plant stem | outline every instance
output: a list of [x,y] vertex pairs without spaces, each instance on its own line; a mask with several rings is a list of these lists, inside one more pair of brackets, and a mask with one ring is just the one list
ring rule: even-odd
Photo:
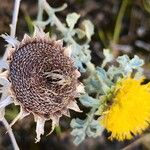
[[[15,0],[14,8],[13,13],[12,24],[10,26],[10,36],[14,38],[15,38],[16,33],[16,29],[18,17],[19,9],[21,0]],[[2,122],[6,128],[10,137],[12,143],[14,148],[14,150],[19,150],[19,148],[17,144],[16,140],[11,128],[10,127],[6,119],[3,117],[1,121],[2,121]],[[8,56],[9,51],[12,46],[9,44],[7,48],[6,49],[6,50],[2,59],[5,60],[7,59],[7,54]],[[2,71],[1,69],[0,72]]]
[[13,13],[12,24],[10,26],[10,36],[15,37],[16,33],[16,28],[18,17],[19,9],[21,0],[15,0],[14,10]]
[[[49,16],[52,16],[55,24],[59,30],[63,33],[67,30],[66,29],[64,26],[56,16],[54,13],[54,12],[53,8],[50,7],[46,0],[42,0],[42,6],[44,10],[45,8],[45,10]],[[67,6],[65,3],[60,10],[62,10],[66,8]]]
[[[87,116],[87,123],[85,127],[84,128],[85,133],[88,127],[91,123],[94,117],[95,113],[98,108],[98,106],[96,106],[92,108],[91,109]],[[99,97],[99,93],[96,94],[96,99],[100,98]]]
[[113,44],[117,44],[118,43],[121,30],[123,15],[124,17],[125,11],[126,9],[128,4],[128,0],[122,0],[122,2],[120,10],[118,15],[117,18],[114,31],[113,40],[112,39],[113,43]]
[[[21,0],[15,0],[14,8],[13,13],[12,23],[10,25],[10,36],[14,38],[15,38],[16,31],[16,27],[18,18],[19,9]],[[12,46],[9,44],[5,51],[4,55],[2,59],[5,60],[6,60],[7,57],[10,49]],[[2,71],[0,68],[0,73]]]
[[7,130],[8,133],[10,137],[12,144],[14,148],[14,150],[19,150],[19,148],[17,144],[16,140],[11,128],[10,127],[6,119],[4,118],[3,117],[2,122]]
[[38,21],[42,21],[43,17],[43,6],[42,8],[43,4],[42,6],[42,0],[38,0],[38,12],[37,19]]

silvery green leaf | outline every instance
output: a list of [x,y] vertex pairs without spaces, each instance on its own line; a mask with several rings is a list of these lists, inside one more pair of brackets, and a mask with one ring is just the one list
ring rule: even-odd
[[82,122],[80,118],[78,121],[83,123],[82,126],[72,126],[72,123],[71,125],[73,129],[71,133],[72,136],[73,134],[74,138],[75,136],[74,143],[77,145],[81,143],[85,138],[86,136],[91,137],[96,137],[101,135],[103,130],[103,127],[100,126],[99,121],[92,118],[91,119],[90,113],[88,113],[87,118]]
[[104,111],[104,109],[105,107],[103,103],[102,105],[100,105],[98,109],[95,113],[95,115],[101,115]]
[[131,61],[127,55],[123,55],[123,56],[118,57],[117,61],[119,62],[120,66],[120,70],[123,70],[125,75],[126,75],[132,72],[134,68],[135,69],[138,70],[140,67],[141,69],[141,67],[144,63],[144,61],[137,56],[135,55],[133,59],[132,57]]
[[70,13],[72,14],[68,14],[66,20],[67,24],[71,30],[72,29],[73,29],[80,16],[79,14],[75,13]]
[[135,74],[134,78],[137,78],[138,79],[142,77],[143,75],[143,68],[138,68],[137,72]]
[[12,98],[9,96],[8,95],[5,99],[0,101],[0,109],[4,108],[10,104],[13,103]]
[[86,85],[85,89],[88,93],[91,93],[98,92],[102,94],[104,94],[101,83],[93,77],[91,78],[90,78],[86,80],[85,81],[85,82],[87,86],[88,84],[88,88]]
[[87,44],[82,45],[83,47],[83,49],[89,49],[90,46]]
[[82,47],[76,43],[75,44],[71,44],[70,46],[72,50],[72,52],[71,56],[74,61],[75,65],[80,71],[81,72],[85,72],[86,71],[84,67],[83,66],[82,61],[80,56],[81,50]]
[[[10,85],[10,83],[8,83],[6,84],[1,87],[0,88],[1,97],[1,101],[5,99],[7,99],[5,98],[9,96],[9,92],[8,89]],[[0,85],[2,85],[1,82]]]
[[101,86],[101,88],[104,93],[105,95],[109,89],[110,91],[110,89],[109,85],[105,82],[99,74],[96,74],[96,76],[98,79],[98,84],[102,85]]
[[84,64],[85,62],[85,64],[91,60],[91,54],[90,56],[91,52],[89,49],[82,49],[81,53],[80,54],[80,59],[81,59]]
[[32,22],[39,27],[41,27],[43,30],[50,22],[51,24],[51,18],[47,19],[49,20],[43,21],[38,21]]
[[19,43],[19,41],[17,40],[18,39],[7,34],[3,34],[1,35],[0,36],[1,37],[6,41],[6,42],[14,47],[16,47]]
[[75,30],[76,34],[77,33],[79,39],[81,39],[85,37],[85,32],[82,30],[78,28],[76,29]]
[[85,134],[84,133],[79,136],[76,136],[73,142],[74,142],[75,145],[79,145],[85,138]]
[[96,137],[101,135],[104,129],[101,125],[100,127],[100,124],[98,120],[94,120],[94,118],[91,123],[86,132],[87,136],[90,137]]
[[120,64],[120,68],[117,68],[121,70],[122,70],[124,75],[126,76],[128,74],[132,72],[132,68],[130,64],[130,58],[126,55],[122,55],[124,56],[120,56],[117,58],[117,62]]
[[109,49],[105,49],[104,48],[103,53],[106,59],[108,57],[110,59],[107,59],[111,61],[113,58],[113,56]]
[[102,68],[106,66],[105,65],[109,62],[111,62],[114,58],[114,57],[110,51],[109,49],[104,49],[103,52],[105,59],[104,59],[102,64]]
[[121,65],[124,66],[129,63],[130,60],[128,56],[126,55],[122,55],[124,56],[120,56],[117,58],[117,62]]
[[[71,131],[71,135],[75,136],[79,136],[77,135],[82,134],[83,131],[79,128],[75,128]],[[80,130],[81,130],[81,131],[80,132]]]
[[85,138],[86,134],[85,131],[85,127],[87,120],[88,119],[82,120],[78,118],[75,119],[72,119],[71,124],[70,124],[73,129],[71,133],[71,136],[72,134],[75,138],[73,142],[77,145],[81,143]]
[[[86,82],[86,85],[89,85],[87,86],[85,86],[85,88],[86,92],[90,94],[96,92],[95,89],[95,88],[94,84],[96,84],[96,80],[95,83],[93,84],[92,82],[95,80],[86,80],[85,84]],[[92,83],[92,84],[91,85],[91,83]]]
[[76,122],[79,124],[83,124],[82,125],[87,121],[85,120],[81,120],[83,119],[76,118]]
[[114,84],[118,79],[123,77],[124,73],[124,70],[120,68],[123,68],[121,67],[110,66],[107,72],[107,76],[108,75],[110,80],[113,81]]
[[73,129],[71,133],[75,138],[74,143],[77,145],[82,142],[85,138],[86,136],[91,137],[96,137],[100,135],[101,135],[102,131],[103,131],[103,127],[101,127],[101,124],[100,126],[99,121],[94,119],[93,112],[94,114],[93,109],[91,109],[91,111],[87,114],[87,118],[84,120],[79,119],[77,118],[78,119],[73,119],[72,123],[71,121],[71,126]]
[[72,134],[75,138],[74,141],[73,141],[75,145],[78,145],[85,139],[86,135],[84,131],[85,130],[79,129],[73,129],[72,133],[71,131],[71,136]]
[[82,63],[77,59],[74,59],[74,64],[76,68],[79,68],[77,69],[81,71],[79,72],[85,72],[86,71],[83,67]]
[[67,3],[64,3],[63,5],[57,8],[52,8],[52,10],[50,11],[54,12],[58,12],[62,11],[67,8]]
[[126,64],[128,65],[124,66],[124,68],[123,68],[125,72],[124,71],[125,75],[126,75],[132,72],[132,66],[131,68],[130,64]]
[[76,59],[75,61],[75,65],[80,71],[82,73],[86,72],[86,70],[83,66],[82,62],[80,60]]
[[97,75],[98,74],[101,79],[102,77],[103,82],[104,82],[109,86],[111,86],[113,83],[112,82],[108,77],[107,73],[103,68],[97,67],[96,70]]
[[87,107],[99,107],[99,102],[100,104],[99,100],[96,99],[91,97],[88,95],[84,95],[79,98],[79,99],[82,104]]
[[[94,130],[96,129],[90,129],[92,128],[88,127],[86,132],[88,137],[97,137],[95,135],[95,131]],[[94,131],[94,132],[93,133],[93,131]]]
[[130,60],[130,66],[134,69],[136,69],[140,67],[144,64],[144,61],[141,59],[136,55],[135,55],[133,59]]
[[8,69],[9,67],[9,66],[6,60],[0,59],[0,69],[4,69],[2,68]]
[[11,85],[10,84],[9,80],[7,78],[3,77],[0,76],[0,85],[7,86]]
[[75,63],[75,65],[80,71],[81,72],[85,72],[86,70],[84,66],[82,65],[85,64],[91,60],[91,57],[90,53],[91,53],[89,49],[88,50],[89,46],[86,44],[82,46],[76,43],[75,43],[71,45],[70,44],[72,51],[72,57]]
[[94,27],[91,21],[87,20],[86,20],[82,22],[82,25],[85,31],[87,37],[90,42],[91,38],[91,37],[94,33]]
[[72,119],[70,124],[72,128],[81,128],[84,124],[86,121],[87,120],[82,120],[78,118],[74,119]]
[[72,55],[75,57],[78,57],[78,55],[82,49],[82,48],[79,44],[75,43],[73,44],[70,45],[70,46],[72,50],[72,54],[73,53]]

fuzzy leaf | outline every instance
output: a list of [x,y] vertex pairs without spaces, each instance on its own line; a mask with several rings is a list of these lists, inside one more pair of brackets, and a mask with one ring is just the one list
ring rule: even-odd
[[91,38],[91,37],[94,33],[94,27],[91,21],[87,20],[86,20],[82,22],[82,26],[84,29],[87,37],[90,42]]
[[109,62],[111,62],[114,58],[112,54],[109,49],[104,49],[103,52],[105,59],[104,59],[102,64],[102,68],[106,66],[105,65]]
[[70,13],[72,14],[68,14],[66,20],[67,24],[69,27],[69,28],[73,29],[80,16],[79,14],[75,13]]
[[18,39],[7,34],[2,34],[1,36],[6,42],[14,47],[16,47],[17,44],[18,46],[19,41],[17,40]]
[[0,75],[0,85],[7,86],[10,84],[10,83],[7,78],[1,77]]
[[75,30],[76,34],[77,33],[79,39],[81,39],[85,36],[85,32],[82,30],[78,28],[76,29]]
[[132,60],[131,58],[130,65],[133,69],[137,69],[143,65],[144,63],[145,62],[141,59],[140,59],[136,54]]
[[87,130],[87,132],[86,132],[88,137],[96,137],[101,135],[103,130],[105,129],[101,126],[100,127],[100,123],[96,120],[93,119],[90,125]]
[[[74,140],[73,142],[77,145],[81,143],[85,138],[86,136],[91,137],[96,137],[101,135],[103,130],[104,130],[102,126],[100,126],[99,121],[98,121],[93,118],[91,118],[90,112],[89,114],[88,114],[86,119],[81,121],[81,119],[78,120],[78,117],[77,119],[73,119],[73,121],[71,121],[71,126],[73,129],[71,133],[71,135],[73,135],[75,139]],[[73,122],[74,123],[78,121],[74,121],[76,120],[80,121],[80,123],[82,122],[79,127],[77,126],[73,126]]]
[[113,83],[112,82],[108,77],[107,73],[103,68],[97,67],[96,70],[97,75],[101,78],[103,82],[104,82],[109,86],[111,86]]
[[87,95],[84,95],[79,98],[81,99],[79,99],[82,104],[83,105],[87,107],[96,107],[97,106],[98,107],[100,102],[99,101],[99,100],[93,98]]
[[9,66],[6,60],[0,59],[0,69],[4,69],[2,68],[8,69],[9,67]]
[[121,65],[123,66],[127,65],[127,64],[130,60],[128,56],[126,55],[122,55],[124,56],[120,56],[117,58],[117,62]]
[[73,118],[70,124],[72,128],[81,128],[82,126],[86,121],[84,120],[82,120],[78,118],[74,119]]
[[82,65],[85,64],[91,60],[90,50],[88,49],[89,47],[90,46],[86,44],[83,46],[78,45],[80,44],[75,43],[71,45],[70,46],[72,50],[72,56],[75,62],[75,66],[81,71],[79,72],[85,72],[85,67]]
[[118,63],[119,61],[120,67],[119,69],[123,71],[125,75],[126,75],[132,72],[134,68],[135,69],[139,71],[140,70],[141,72],[141,67],[144,63],[144,61],[137,56],[135,55],[133,59],[132,57],[131,61],[127,55],[124,55],[117,58]]
[[85,139],[86,135],[83,129],[82,128],[80,129],[76,129],[78,128],[74,129],[71,133],[71,135],[73,135],[75,137],[73,142],[74,142],[75,145],[78,145]]

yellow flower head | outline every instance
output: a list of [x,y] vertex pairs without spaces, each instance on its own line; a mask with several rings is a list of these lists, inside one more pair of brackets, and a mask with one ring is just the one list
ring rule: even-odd
[[149,126],[150,120],[150,83],[146,84],[142,84],[140,83],[144,80],[142,79],[139,80],[131,78],[127,78],[122,80],[119,84],[117,84],[114,98],[112,104],[107,111],[104,112],[101,120],[101,124],[109,131],[111,132],[110,140],[114,138],[121,141],[126,139],[130,139],[135,135],[139,134]]

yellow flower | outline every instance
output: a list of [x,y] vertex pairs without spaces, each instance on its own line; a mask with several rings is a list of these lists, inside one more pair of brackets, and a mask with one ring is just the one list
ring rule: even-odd
[[111,132],[110,140],[114,138],[120,141],[127,139],[131,139],[134,135],[141,134],[143,130],[144,130],[149,126],[150,120],[150,83],[146,84],[141,84],[143,80],[143,78],[139,80],[131,78],[127,78],[122,80],[118,85],[117,83],[116,89],[117,89],[114,94],[115,95],[113,99],[112,105],[104,112],[100,123],[109,131]]

